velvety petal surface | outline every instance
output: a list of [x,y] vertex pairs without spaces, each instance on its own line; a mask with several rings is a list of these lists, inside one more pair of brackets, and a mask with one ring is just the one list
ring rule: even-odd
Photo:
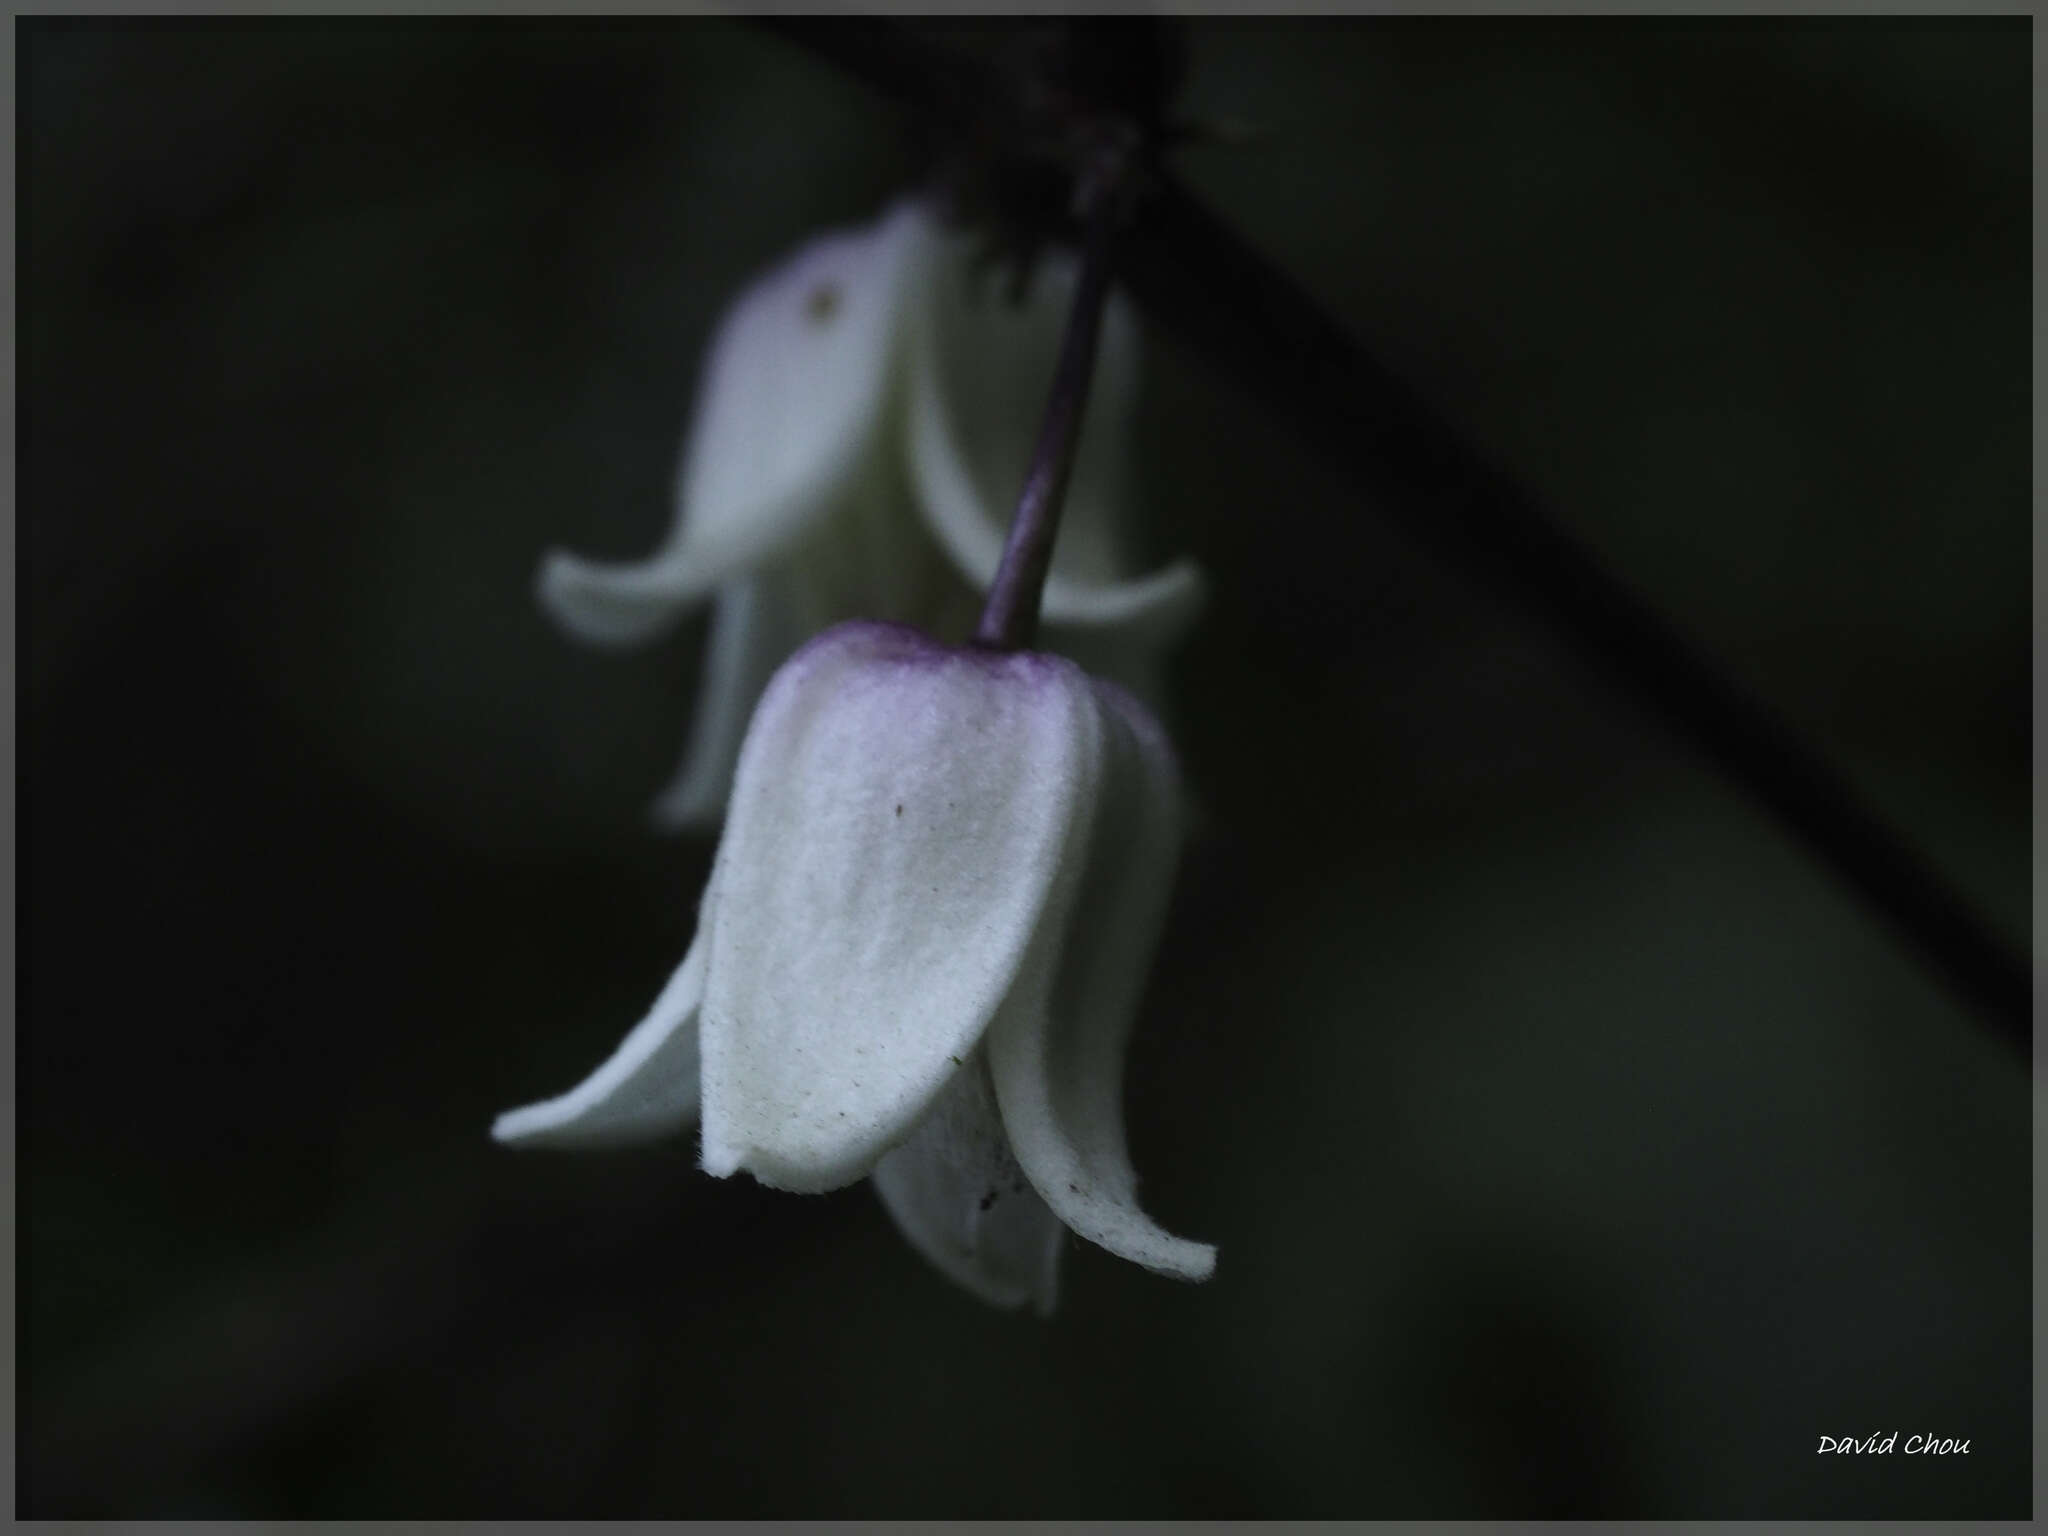
[[894,406],[906,296],[920,286],[933,233],[929,215],[917,204],[904,202],[872,228],[823,236],[757,281],[739,298],[720,325],[704,369],[682,463],[675,524],[661,550],[643,562],[598,562],[554,550],[543,560],[538,579],[539,601],[569,632],[593,644],[627,646],[657,633],[733,573],[773,557],[829,511],[845,486],[860,477],[863,460],[885,449],[880,428]]
[[946,1276],[982,1300],[1001,1308],[1033,1304],[1042,1316],[1050,1313],[1056,1300],[1058,1264],[1067,1231],[1028,1182],[1010,1150],[995,1103],[985,1058],[978,1051],[946,1086],[909,1139],[882,1157],[872,1178],[884,1206],[911,1245]]
[[491,1132],[497,1141],[516,1144],[581,1148],[642,1142],[682,1132],[698,1119],[700,1083],[698,1010],[703,993],[706,947],[701,933],[645,1018],[628,1034],[613,1055],[579,1086],[559,1097],[499,1115]]
[[973,1050],[1013,984],[1060,872],[1081,858],[1103,758],[1104,717],[1085,673],[1059,657],[949,649],[899,626],[852,622],[825,633],[790,660],[765,692],[743,748],[715,869],[704,1007],[704,1167],[721,1176],[744,1168],[774,1187],[822,1191],[855,1181],[904,1138]]
[[1148,1269],[1187,1280],[1205,1280],[1214,1269],[1215,1248],[1176,1237],[1154,1223],[1138,1204],[1122,1114],[1123,1061],[1143,985],[1166,909],[1178,850],[1181,815],[1179,776],[1170,745],[1152,716],[1119,688],[1098,681],[1092,685],[1104,725],[1106,769],[1085,859],[1051,903],[1046,931],[987,1037],[986,1048],[1004,1125],[1018,1162],[1051,1209],[1074,1233]]

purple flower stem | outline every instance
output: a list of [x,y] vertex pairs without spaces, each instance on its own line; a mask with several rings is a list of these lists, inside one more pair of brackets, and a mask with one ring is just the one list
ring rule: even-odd
[[1079,190],[1087,218],[1082,264],[1043,421],[1004,550],[971,644],[999,652],[1028,649],[1035,638],[1044,586],[1092,380],[1101,319],[1109,287],[1112,252],[1130,153],[1126,145],[1106,147]]

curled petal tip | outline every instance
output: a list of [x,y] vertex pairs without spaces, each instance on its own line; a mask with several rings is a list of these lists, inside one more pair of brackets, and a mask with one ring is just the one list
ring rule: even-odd
[[1119,1230],[1106,1230],[1100,1235],[1083,1232],[1079,1234],[1156,1274],[1193,1283],[1205,1282],[1212,1277],[1216,1266],[1217,1250],[1215,1246],[1173,1236],[1141,1216],[1136,1222],[1123,1224]]
[[1126,580],[1086,582],[1054,575],[1048,579],[1042,616],[1046,624],[1082,628],[1118,627],[1131,640],[1148,649],[1164,647],[1177,639],[1197,617],[1207,596],[1207,577],[1192,560],[1182,558],[1151,574]]
[[688,575],[659,560],[633,563],[594,562],[558,549],[547,552],[538,568],[534,583],[539,606],[566,632],[587,644],[609,648],[626,648],[652,639],[704,598],[707,589]]
[[558,1097],[501,1114],[492,1125],[492,1139],[504,1144],[576,1147],[636,1144],[684,1132],[699,1117],[700,1059],[697,1012],[703,989],[704,949],[695,944],[647,1013],[606,1061],[581,1084]]

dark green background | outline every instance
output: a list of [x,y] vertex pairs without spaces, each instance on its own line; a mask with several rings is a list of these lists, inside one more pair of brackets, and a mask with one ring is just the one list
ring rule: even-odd
[[[872,217],[908,163],[890,110],[782,42],[733,26],[23,25],[18,29],[21,978],[18,1075],[21,1512],[42,1515],[2026,1515],[2030,1502],[2029,1079],[1828,875],[1539,628],[1418,551],[1169,336],[1149,336],[1146,513],[1211,571],[1215,600],[1175,671],[1173,726],[1204,807],[1130,1067],[1131,1135],[1148,1202],[1169,1227],[1221,1245],[1217,1279],[1186,1289],[1074,1244],[1053,1323],[985,1312],[913,1256],[864,1189],[805,1200],[695,1173],[691,1145],[599,1157],[510,1156],[485,1139],[492,1113],[568,1084],[611,1047],[684,949],[711,846],[643,830],[688,718],[703,626],[623,658],[566,642],[529,597],[544,546],[632,556],[658,537],[702,345],[736,286],[824,226]],[[1187,111],[1248,121],[1264,136],[1179,157],[1189,182],[1845,770],[2021,944],[2029,936],[2030,34],[2026,24],[1193,23]],[[1821,1434],[1966,1436],[1966,1458],[1818,1457]]]

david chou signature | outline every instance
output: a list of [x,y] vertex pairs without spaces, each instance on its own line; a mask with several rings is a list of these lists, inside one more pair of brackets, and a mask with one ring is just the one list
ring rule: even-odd
[[[1888,1435],[1874,1434],[1861,1440],[1852,1436],[1837,1437],[1824,1435],[1819,1437],[1818,1454],[1870,1455],[1887,1455],[1899,1450],[1899,1433],[1895,1431]],[[1901,1453],[1909,1455],[1969,1455],[1971,1441],[1916,1433],[1905,1440]]]

